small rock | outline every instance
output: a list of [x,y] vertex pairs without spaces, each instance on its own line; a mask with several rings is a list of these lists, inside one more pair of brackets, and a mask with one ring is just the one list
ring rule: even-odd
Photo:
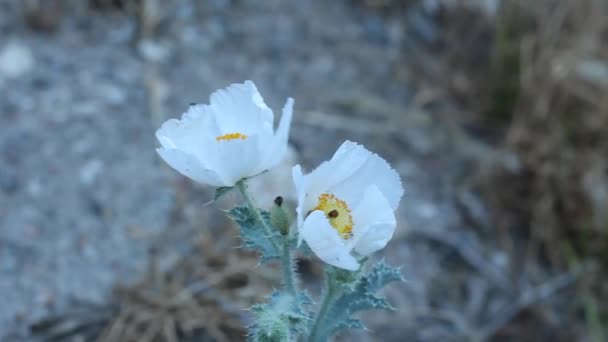
[[96,179],[101,172],[103,168],[103,163],[98,159],[88,161],[81,169],[80,172],[80,180],[82,184],[87,185],[91,185]]
[[110,105],[117,106],[122,104],[126,101],[126,97],[125,93],[122,89],[117,86],[110,84],[102,84],[104,85],[99,85],[98,89],[100,94]]
[[0,52],[0,78],[14,79],[24,75],[32,69],[34,65],[34,58],[29,48],[26,46],[20,43],[12,41],[7,44]]
[[28,183],[27,188],[28,193],[33,197],[39,197],[42,192],[42,186],[39,178],[34,178]]
[[139,54],[146,60],[151,62],[155,62],[159,63],[167,60],[169,56],[170,52],[168,48],[160,43],[152,40],[146,39],[142,39],[139,43],[137,47]]

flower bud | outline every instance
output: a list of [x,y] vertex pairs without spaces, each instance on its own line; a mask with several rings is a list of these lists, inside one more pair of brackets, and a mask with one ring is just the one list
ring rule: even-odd
[[286,235],[289,233],[289,229],[291,224],[291,216],[283,205],[283,199],[280,195],[274,200],[274,204],[271,210],[271,222],[272,226],[279,230],[281,234]]

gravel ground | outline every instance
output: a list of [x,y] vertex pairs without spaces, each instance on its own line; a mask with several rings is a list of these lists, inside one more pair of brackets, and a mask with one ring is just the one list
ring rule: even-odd
[[[409,313],[374,316],[371,321],[377,332],[358,336],[398,340],[404,336],[433,341],[436,336],[417,328],[415,307],[427,308],[431,282],[445,271],[445,250],[411,238],[411,233],[426,230],[440,234],[461,234],[462,218],[453,201],[470,145],[458,141],[452,121],[435,115],[445,104],[432,103],[432,112],[420,104],[415,82],[419,65],[407,50],[411,43],[433,39],[436,29],[424,15],[411,11],[413,26],[397,17],[370,12],[348,2],[212,1],[202,6],[183,1],[167,5],[153,34],[136,41],[137,25],[132,17],[112,11],[60,16],[56,32],[34,32],[22,22],[18,2],[6,2],[0,16],[0,191],[0,296],[4,297],[0,313],[0,336],[10,332],[27,340],[27,325],[48,314],[60,313],[76,300],[96,303],[103,302],[114,283],[128,283],[142,276],[147,260],[147,252],[164,234],[176,203],[176,183],[181,178],[164,167],[155,153],[154,131],[164,119],[177,116],[190,102],[206,102],[209,92],[237,81],[254,80],[272,108],[280,108],[287,95],[296,98],[292,143],[301,162],[309,169],[328,157],[344,139],[359,141],[386,157],[402,175],[406,189],[397,236],[385,253],[391,263],[402,265],[410,284],[388,291],[397,307],[412,308]],[[501,260],[499,254],[486,256],[490,263]],[[475,210],[474,198],[467,202]],[[210,206],[199,210],[218,210]]]

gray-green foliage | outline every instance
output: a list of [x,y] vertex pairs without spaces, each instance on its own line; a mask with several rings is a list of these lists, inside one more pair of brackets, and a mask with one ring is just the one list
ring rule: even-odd
[[[350,328],[365,329],[361,321],[354,316],[360,311],[371,309],[393,309],[385,298],[376,293],[389,283],[402,280],[400,269],[389,266],[383,260],[373,266],[369,272],[358,271],[353,272],[329,266],[326,275],[327,282],[325,296],[314,319],[309,310],[313,303],[305,292],[297,288],[297,275],[292,252],[297,248],[297,233],[290,231],[291,217],[282,203],[282,198],[275,199],[275,205],[271,212],[259,210],[248,195],[243,184],[237,185],[247,202],[247,206],[238,206],[228,211],[229,216],[240,226],[243,247],[259,252],[262,263],[277,259],[281,261],[283,277],[282,291],[275,291],[269,298],[268,303],[256,305],[251,308],[255,321],[249,328],[248,340],[256,342],[271,342],[304,340],[309,341],[328,341],[338,330]],[[300,247],[309,256],[313,254],[304,242]],[[230,189],[223,189],[218,193],[219,197]]]
[[378,295],[377,292],[389,283],[397,281],[403,281],[402,275],[399,269],[388,265],[383,260],[374,265],[372,269],[366,274],[359,272],[352,272],[331,268],[327,273],[329,287],[333,286],[333,289],[326,289],[326,291],[332,291],[335,295],[329,309],[320,322],[316,334],[315,341],[326,341],[334,334],[340,330],[350,328],[365,329],[365,327],[359,319],[353,317],[357,312],[372,309],[387,309],[392,310],[392,307],[384,297]]
[[310,319],[310,313],[305,309],[305,305],[310,304],[310,299],[304,294],[294,297],[286,293],[274,292],[270,297],[269,304],[259,304],[252,307],[251,310],[255,317],[255,323],[249,327],[249,331],[248,340],[256,342],[277,342],[292,341],[300,334],[304,333]]
[[[268,231],[265,228],[263,223],[258,221],[258,216],[248,207],[238,206],[228,211],[229,216],[239,225],[241,236],[243,243],[243,247],[254,250],[259,252],[261,256],[261,262],[264,263],[270,260],[281,258],[282,253],[281,249],[283,245],[282,240],[285,238],[275,229]],[[271,227],[270,217],[270,213],[266,211],[260,211],[260,216],[265,222],[267,227]]]

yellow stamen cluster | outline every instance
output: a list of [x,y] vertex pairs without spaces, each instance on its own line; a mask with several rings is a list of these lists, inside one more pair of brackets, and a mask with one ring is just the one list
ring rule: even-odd
[[345,240],[352,236],[353,222],[351,211],[346,202],[336,197],[334,194],[324,193],[319,196],[319,201],[317,205],[313,210],[319,210],[323,211],[332,226]]
[[239,139],[245,140],[247,137],[247,135],[240,133],[230,133],[226,134],[216,137],[216,141],[220,141],[224,140],[225,141]]

